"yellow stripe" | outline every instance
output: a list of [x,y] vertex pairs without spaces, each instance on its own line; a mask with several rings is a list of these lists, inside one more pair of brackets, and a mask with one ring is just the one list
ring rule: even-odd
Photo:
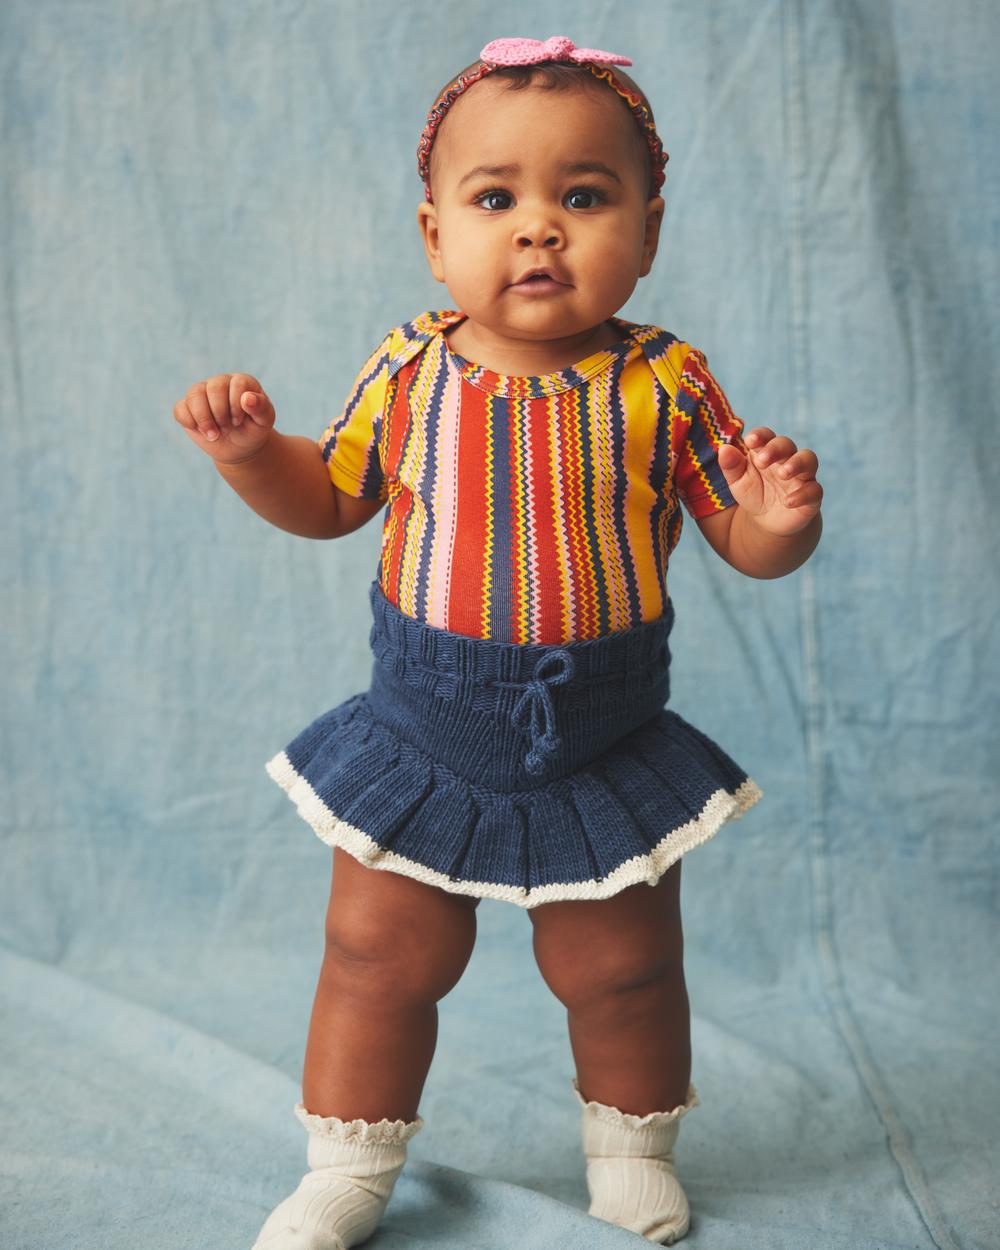
[[665,608],[659,588],[660,556],[652,547],[650,518],[656,497],[649,480],[650,465],[640,449],[653,447],[656,423],[660,420],[653,377],[648,369],[644,355],[628,362],[622,374],[621,384],[626,420],[625,469],[628,484],[626,499],[626,526],[635,560],[642,621],[659,618]]

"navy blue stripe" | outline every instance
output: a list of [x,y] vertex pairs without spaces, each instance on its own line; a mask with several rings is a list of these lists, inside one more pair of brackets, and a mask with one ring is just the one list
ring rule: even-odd
[[510,440],[509,436],[510,402],[502,397],[488,396],[486,402],[490,413],[488,433],[492,456],[492,481],[490,490],[494,505],[489,592],[493,611],[490,623],[489,637],[501,642],[513,642],[511,580],[508,561],[511,548],[512,532]]

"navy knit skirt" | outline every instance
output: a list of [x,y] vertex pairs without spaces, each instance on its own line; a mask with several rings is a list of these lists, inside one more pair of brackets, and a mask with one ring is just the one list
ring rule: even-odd
[[370,584],[372,669],[371,686],[318,717],[265,765],[322,841],[344,849],[367,867],[398,872],[455,893],[504,900],[528,908],[556,900],[606,898],[637,882],[652,884],[685,852],[710,838],[729,819],[740,816],[762,795],[760,789],[719,745],[667,707],[673,602],[662,618],[594,639],[557,645],[503,643],[444,631],[404,614],[387,599],[377,579]]

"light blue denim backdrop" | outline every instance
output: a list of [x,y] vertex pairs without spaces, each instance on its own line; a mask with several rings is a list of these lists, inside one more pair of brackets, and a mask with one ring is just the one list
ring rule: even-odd
[[[434,92],[493,36],[554,34],[632,55],[670,153],[661,254],[622,315],[663,325],[703,348],[739,414],[817,450],[826,494],[824,539],[811,562],[782,581],[748,580],[717,558],[691,522],[670,567],[676,608],[672,705],[722,742],[764,787],[765,801],[684,860],[683,893],[697,1111],[685,1119],[676,1158],[693,1207],[691,1248],[997,1247],[997,1149],[997,483],[1000,12],[986,4],[707,0],[553,3],[368,4],[9,0],[0,9],[3,129],[2,467],[4,620],[2,998],[0,1242],[9,1250],[243,1247],[304,1169],[304,1134],[292,1115],[322,941],[330,855],[263,771],[263,762],[309,720],[367,682],[367,588],[379,553],[379,521],[334,544],[272,529],[246,508],[173,422],[171,407],[193,382],[223,370],[255,373],[274,398],[282,431],[318,436],[385,329],[449,298],[430,276],[417,238],[415,141]],[[525,911],[489,900],[479,908],[480,940],[463,982],[442,1002],[438,1050],[420,1108],[425,1120],[377,1238],[379,1247],[625,1247],[638,1239],[588,1216],[564,1011],[536,972]]]

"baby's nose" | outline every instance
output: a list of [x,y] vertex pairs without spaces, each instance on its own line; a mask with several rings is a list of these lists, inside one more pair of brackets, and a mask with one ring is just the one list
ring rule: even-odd
[[561,246],[564,242],[564,235],[561,229],[550,221],[545,221],[540,218],[533,222],[521,223],[515,232],[514,241],[519,248],[536,247],[540,246],[551,247]]

